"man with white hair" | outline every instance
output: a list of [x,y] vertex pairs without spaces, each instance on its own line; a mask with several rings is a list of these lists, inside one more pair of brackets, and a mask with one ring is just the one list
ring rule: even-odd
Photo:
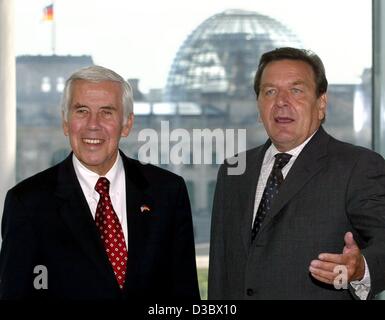
[[2,224],[3,241],[0,256],[0,299],[107,299],[116,300],[152,298],[192,300],[199,299],[191,211],[185,182],[181,177],[151,165],[144,165],[125,156],[119,149],[120,138],[128,136],[134,122],[132,89],[129,84],[120,76],[111,70],[98,66],[92,66],[78,70],[67,80],[62,101],[63,125],[64,134],[69,137],[72,152],[63,162],[21,182],[7,193]]

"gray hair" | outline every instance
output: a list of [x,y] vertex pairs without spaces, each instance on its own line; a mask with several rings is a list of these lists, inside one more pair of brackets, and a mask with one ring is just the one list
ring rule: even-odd
[[73,82],[76,80],[83,80],[97,83],[104,81],[114,81],[120,83],[122,90],[122,99],[124,122],[126,122],[129,115],[133,113],[133,94],[131,86],[128,82],[123,79],[120,75],[113,71],[101,66],[94,65],[80,69],[72,74],[66,81],[62,99],[61,106],[65,121],[67,119],[69,106],[71,99]]

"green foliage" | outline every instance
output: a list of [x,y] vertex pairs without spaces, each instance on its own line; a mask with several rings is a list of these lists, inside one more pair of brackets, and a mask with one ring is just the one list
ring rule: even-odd
[[200,268],[196,271],[198,271],[198,276],[199,286],[201,298],[203,300],[207,300],[207,293],[208,275],[208,269],[206,268]]

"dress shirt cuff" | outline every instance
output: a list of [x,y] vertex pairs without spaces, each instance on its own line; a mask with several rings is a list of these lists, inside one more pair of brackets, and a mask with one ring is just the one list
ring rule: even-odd
[[371,285],[370,273],[369,270],[365,257],[364,256],[365,267],[365,271],[364,276],[361,280],[357,280],[350,282],[350,284],[353,288],[355,290],[355,294],[362,300],[366,300],[370,291]]

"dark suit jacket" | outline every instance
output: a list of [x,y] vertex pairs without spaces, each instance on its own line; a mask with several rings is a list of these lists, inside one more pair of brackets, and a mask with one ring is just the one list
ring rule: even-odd
[[358,242],[370,269],[372,294],[385,289],[385,162],[381,156],[369,150],[338,141],[327,134],[321,127],[301,152],[284,181],[270,211],[266,217],[254,243],[251,245],[251,230],[255,196],[259,174],[265,153],[271,142],[246,152],[246,170],[243,175],[233,176],[227,175],[228,165],[223,165],[219,171],[213,209],[210,254],[208,294],[210,299],[352,299],[349,290],[337,290],[312,278],[308,271],[311,260],[317,259],[318,254],[324,252],[341,253],[344,246],[344,233],[351,231]]
[[[61,163],[22,182],[9,191],[6,198],[2,226],[3,241],[0,257],[0,299],[36,298],[61,299],[130,299],[183,300],[200,299],[197,279],[191,210],[187,192],[184,181],[181,177],[151,165],[142,165],[137,161],[126,157],[122,154],[126,178],[127,217],[128,221],[128,259],[126,285],[123,294],[119,288],[87,203],[80,186],[73,167],[71,155]],[[46,266],[48,273],[48,289],[36,290],[32,284],[37,274],[32,272],[37,265]],[[142,213],[140,207],[144,204],[150,207],[150,212]]]

